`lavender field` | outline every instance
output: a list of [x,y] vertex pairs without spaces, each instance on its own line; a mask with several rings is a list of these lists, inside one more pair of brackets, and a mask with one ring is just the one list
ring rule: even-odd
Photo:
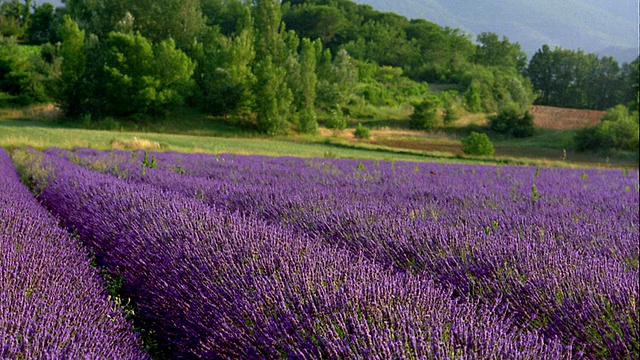
[[145,359],[149,356],[140,349],[141,344],[133,332],[133,326],[125,320],[120,310],[113,301],[108,300],[103,281],[96,270],[90,266],[88,253],[78,241],[57,225],[57,221],[40,205],[22,183],[6,151],[0,147],[0,359]]
[[[437,164],[223,155],[49,149],[43,152],[17,149],[12,155],[15,164],[38,199],[68,229],[78,234],[86,250],[94,253],[97,266],[122,279],[121,296],[131,300],[137,321],[153,336],[155,357],[185,359],[199,358],[458,359],[600,359],[632,359],[640,356],[638,307],[639,293],[639,190],[638,171]],[[0,328],[0,338],[20,331]],[[54,255],[45,266],[62,266]],[[15,229],[3,225],[0,229],[11,237]],[[3,271],[0,278],[10,277],[13,270]]]

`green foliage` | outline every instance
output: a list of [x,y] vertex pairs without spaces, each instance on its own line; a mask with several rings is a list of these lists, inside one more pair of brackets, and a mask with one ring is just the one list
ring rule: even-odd
[[33,46],[17,45],[15,38],[2,38],[0,41],[0,94],[2,94],[0,102],[0,106],[19,106],[28,105],[34,103],[49,101],[49,90],[48,86],[51,78],[56,70],[55,54],[51,54],[51,63],[47,63],[41,55],[40,47]]
[[526,111],[523,115],[516,104],[509,106],[507,106],[500,110],[497,115],[490,116],[489,128],[499,133],[508,134],[519,138],[532,136],[535,132],[533,121],[533,115]]
[[531,195],[531,199],[532,203],[533,203],[537,202],[540,198],[540,196],[534,179],[532,182]]
[[62,66],[57,99],[65,113],[72,117],[92,113],[102,116],[128,116],[138,114],[162,114],[172,108],[182,105],[193,89],[192,75],[195,67],[193,62],[185,53],[177,49],[172,39],[164,40],[154,45],[147,39],[138,33],[111,32],[102,44],[94,35],[85,41],[84,32],[68,17],[66,16],[60,33],[63,40],[60,53],[62,57]]
[[494,154],[494,148],[492,143],[490,139],[487,135],[483,133],[472,132],[469,136],[461,139],[463,145],[463,153],[470,155],[478,155],[482,156],[486,155],[489,156]]
[[639,137],[638,112],[636,111],[630,113],[628,108],[622,105],[616,107],[609,109],[605,115],[597,125],[583,129],[577,133],[574,140],[577,148],[581,151],[607,151],[612,149],[638,152]]
[[286,131],[288,115],[291,106],[292,96],[290,91],[285,84],[285,71],[274,64],[270,56],[268,56],[255,65],[254,72],[256,79],[254,91],[255,99],[253,110],[256,114],[257,127],[259,131],[271,135],[283,134]]
[[308,38],[302,39],[302,44],[298,60],[294,62],[295,58],[293,53],[291,57],[291,63],[297,65],[288,75],[289,83],[294,95],[294,103],[298,116],[298,127],[301,132],[306,133],[312,133],[316,132],[318,127],[315,109],[317,79],[316,68],[317,57],[315,45]]
[[34,11],[30,18],[30,22],[26,30],[25,37],[29,43],[34,44],[55,43],[59,41],[57,34],[57,26],[59,22],[59,15],[52,4],[46,2],[39,6],[34,6]]
[[575,51],[557,47],[552,50],[547,44],[536,52],[529,63],[527,72],[536,92],[538,104],[575,108],[602,109],[610,108],[618,104],[631,104],[637,97],[638,81],[637,60],[629,64],[623,64],[622,68],[613,57],[600,57],[596,54],[587,54],[581,50]]
[[357,84],[357,68],[356,64],[348,53],[343,49],[339,50],[332,62],[331,59],[331,53],[327,48],[321,55],[320,63],[317,68],[318,72],[317,95],[316,104],[323,107],[329,108],[346,103],[349,97],[355,89]]
[[526,54],[521,50],[519,42],[514,44],[510,43],[507,37],[503,37],[501,41],[496,33],[482,32],[477,38],[478,43],[474,57],[474,62],[487,66],[498,66],[515,69],[520,72],[524,71],[526,64]]
[[467,69],[471,63],[475,52],[475,46],[471,41],[467,34],[458,29],[444,28],[434,23],[421,19],[413,19],[405,29],[407,36],[417,49],[408,60],[408,66],[403,66],[408,74],[412,79],[425,81],[436,82],[458,83],[462,75]]
[[464,97],[464,102],[466,109],[473,113],[478,113],[482,111],[482,103],[480,91],[480,85],[479,81],[473,79],[462,97]]
[[64,16],[62,25],[59,31],[59,35],[62,41],[60,55],[62,59],[60,76],[56,94],[54,96],[61,108],[67,115],[72,117],[81,115],[85,110],[85,106],[87,91],[86,85],[84,81],[86,62],[85,45],[85,32],[79,29],[78,24],[72,20],[70,16]]
[[[68,116],[79,118],[90,115],[99,122],[105,116],[130,117],[165,114],[181,105],[198,106],[208,113],[227,120],[228,126],[251,127],[268,134],[281,134],[291,129],[312,133],[317,130],[316,110],[331,114],[326,123],[337,130],[347,125],[342,110],[355,117],[376,117],[391,108],[409,112],[408,104],[415,103],[411,124],[413,128],[425,130],[456,121],[462,106],[473,112],[501,113],[502,109],[515,106],[521,118],[514,122],[504,118],[509,134],[523,137],[531,133],[530,119],[525,114],[534,99],[532,83],[522,76],[526,59],[518,44],[492,33],[482,33],[474,43],[464,32],[419,19],[411,20],[393,13],[383,13],[347,0],[114,0],[64,0],[65,9],[57,11],[50,4],[30,7],[31,0],[3,2],[0,12],[0,32],[9,29],[31,43],[61,42],[61,46],[48,45],[39,57],[23,63],[0,58],[0,83],[3,99],[26,103],[54,98]],[[637,104],[637,62],[620,66],[611,58],[599,58],[579,52],[552,51],[546,46],[530,64],[529,73],[536,81],[536,89],[544,102],[544,80],[555,81],[550,99],[575,99],[582,106],[600,107],[612,103]],[[425,96],[429,88],[425,81],[445,83],[461,93],[441,93],[439,99]],[[544,78],[544,69],[555,71],[552,78]]]
[[424,94],[428,92],[428,85],[425,83],[420,83],[407,78],[401,68],[388,66],[379,66],[373,63],[358,62],[358,76],[359,84],[355,92],[369,104],[376,106],[396,106],[410,102],[418,98],[422,98]]
[[443,92],[440,96],[443,107],[443,124],[447,125],[452,123],[459,119],[458,102],[458,92],[454,90]]
[[[200,0],[124,0],[125,5],[124,8],[133,15],[134,20],[134,29],[138,31],[153,43],[159,43],[170,38],[174,40],[179,49],[185,49],[192,45],[194,41],[204,32],[204,20],[200,8]],[[118,20],[119,22],[124,17],[124,13]]]
[[32,0],[25,0],[25,2],[18,0],[12,0],[10,1],[3,1],[0,7],[0,36],[22,38],[27,28],[30,21],[30,12],[32,4]]
[[349,25],[344,13],[338,9],[334,7],[323,5],[299,4],[301,5],[295,5],[283,15],[283,21],[287,24],[287,28],[294,30],[300,37],[312,39],[320,39],[323,45],[327,46],[336,38],[338,34],[345,30]]
[[183,52],[177,49],[172,39],[165,40],[154,46],[150,41],[139,34],[114,33],[110,33],[104,47],[104,63],[102,71],[101,86],[104,92],[103,99],[103,107],[99,107],[103,114],[116,115],[130,115],[138,113],[160,113],[172,107],[182,105],[191,90],[192,83],[191,78],[195,65]]
[[248,120],[247,115],[253,107],[255,79],[251,66],[255,58],[254,39],[251,14],[249,8],[244,8],[243,16],[238,21],[234,37],[228,38],[213,29],[202,39],[199,50],[195,56],[198,65],[195,71],[195,77],[198,88],[197,100],[204,111],[216,115],[230,115],[238,123],[242,123]]
[[483,111],[489,113],[496,112],[503,107],[517,105],[519,111],[523,113],[528,110],[534,99],[532,84],[518,72],[515,68],[499,67],[487,67],[474,65],[468,69],[461,80],[466,86],[466,91],[464,95],[465,103],[468,110],[472,112],[479,112]]
[[430,95],[420,102],[413,104],[414,111],[410,118],[410,128],[418,130],[430,130],[440,124],[441,120],[440,113],[439,113],[441,102],[440,98]]
[[342,110],[339,106],[335,106],[334,108],[330,110],[330,114],[326,122],[326,127],[335,131],[341,131],[347,128],[347,122]]
[[355,130],[354,135],[356,138],[361,139],[369,139],[371,135],[369,129],[361,124],[362,123],[358,123],[358,125]]

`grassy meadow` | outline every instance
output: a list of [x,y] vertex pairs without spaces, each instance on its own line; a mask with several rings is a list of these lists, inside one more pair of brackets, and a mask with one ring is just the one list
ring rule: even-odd
[[[624,167],[637,168],[638,154],[621,153],[611,154],[577,153],[571,150],[571,142],[576,130],[538,129],[536,136],[524,139],[515,139],[494,134],[492,138],[496,151],[493,157],[471,157],[463,154],[460,139],[473,131],[486,131],[487,120],[485,114],[465,114],[452,125],[428,133],[409,130],[409,107],[395,107],[372,109],[355,109],[352,114],[360,119],[351,119],[347,129],[338,133],[322,127],[323,120],[320,116],[320,132],[315,135],[302,135],[292,134],[272,138],[235,127],[224,119],[217,119],[189,109],[160,119],[115,120],[111,118],[100,120],[84,119],[72,122],[61,117],[60,111],[52,105],[39,105],[24,108],[0,110],[0,146],[8,149],[25,146],[41,149],[52,147],[68,149],[84,147],[102,150],[113,148],[188,152],[254,154],[278,156],[345,158],[409,161],[518,164],[525,165],[572,167]],[[371,139],[357,140],[352,133],[359,122],[371,129]]]

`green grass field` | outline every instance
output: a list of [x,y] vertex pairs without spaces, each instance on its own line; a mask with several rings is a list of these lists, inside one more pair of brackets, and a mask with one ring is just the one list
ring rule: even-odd
[[[378,119],[362,122],[374,129],[371,140],[360,141],[353,138],[351,128],[337,135],[325,129],[318,135],[292,135],[270,138],[249,131],[241,130],[220,119],[216,119],[189,110],[160,119],[140,119],[136,122],[111,120],[95,121],[87,120],[76,122],[60,121],[59,111],[49,104],[19,109],[0,109],[0,145],[8,149],[25,146],[41,149],[52,147],[70,149],[78,147],[85,147],[103,150],[114,148],[130,149],[139,148],[163,151],[252,154],[279,156],[350,158],[407,161],[452,162],[575,167],[622,167],[637,168],[637,154],[623,154],[612,159],[596,154],[571,154],[569,159],[562,160],[563,147],[569,145],[573,132],[542,130],[535,137],[524,139],[495,138],[496,155],[492,157],[471,157],[463,155],[459,139],[470,131],[482,126],[482,117],[477,115],[462,119],[455,126],[430,133],[412,132],[407,130],[402,121],[390,120],[383,122]],[[385,124],[381,127],[371,126],[381,123]]]

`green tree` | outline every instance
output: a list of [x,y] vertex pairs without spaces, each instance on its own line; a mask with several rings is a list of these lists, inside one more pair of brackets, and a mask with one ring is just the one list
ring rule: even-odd
[[244,116],[249,112],[254,100],[252,88],[255,81],[255,77],[251,69],[251,65],[255,58],[255,48],[254,50],[255,39],[253,27],[253,20],[249,7],[244,7],[240,17],[238,17],[230,51],[230,62],[229,71],[235,92],[238,96],[238,100],[232,113],[235,117]]
[[349,97],[354,91],[357,84],[357,66],[346,50],[340,49],[332,62],[330,50],[326,49],[322,55],[318,68],[317,98],[319,105],[330,108],[346,103]]
[[330,45],[336,38],[340,32],[347,28],[348,24],[343,12],[335,7],[323,5],[317,5],[303,4],[301,5],[292,7],[290,11],[283,15],[283,21],[287,24],[287,28],[294,30],[300,37],[312,39],[320,39],[325,47]]
[[444,92],[441,95],[441,99],[443,106],[443,122],[445,125],[450,124],[454,122],[459,119],[458,102],[458,92],[454,90],[450,91]]
[[49,96],[47,90],[48,80],[55,67],[46,63],[39,53],[30,52],[30,48],[18,45],[15,38],[10,38],[0,38],[0,92],[2,95],[0,98],[1,105],[26,105],[38,102],[43,102],[49,100]]
[[202,14],[206,25],[210,27],[218,26],[222,34],[226,36],[231,36],[236,30],[238,19],[244,16],[243,14],[247,6],[246,1],[240,0],[200,0]]
[[519,42],[512,44],[507,37],[503,37],[501,41],[496,33],[484,32],[477,36],[477,45],[474,59],[476,63],[487,66],[498,66],[516,69],[519,72],[523,72],[527,64],[527,59],[526,54],[521,50]]
[[69,17],[71,16],[65,15],[59,33],[62,43],[60,50],[60,55],[62,59],[60,78],[57,87],[58,91],[54,96],[63,111],[69,116],[78,116],[85,112],[87,87],[84,81],[85,79],[86,56],[84,51],[85,43],[85,32],[79,29],[78,24]]
[[250,122],[250,114],[253,103],[253,89],[255,82],[255,77],[252,71],[252,67],[255,57],[253,21],[249,7],[245,7],[236,22],[235,29],[229,37],[220,34],[215,27],[209,29],[208,34],[202,38],[200,52],[197,56],[198,66],[196,77],[200,91],[200,103],[204,110],[216,115],[231,115],[236,122]]
[[253,109],[256,114],[257,127],[259,131],[272,135],[283,134],[286,130],[287,115],[291,101],[281,94],[281,88],[285,81],[285,71],[281,68],[276,66],[269,55],[256,62],[254,69],[256,80],[254,89],[255,99],[255,103]]
[[613,149],[638,152],[639,136],[640,129],[639,124],[639,118],[637,110],[631,113],[625,105],[618,105],[608,110],[605,115],[597,125],[583,129],[577,133],[574,139],[577,148],[581,151],[607,151]]
[[156,112],[183,105],[194,89],[194,82],[192,77],[195,67],[195,63],[182,51],[177,48],[176,44],[172,38],[168,38],[153,46],[153,71],[152,75],[156,80],[156,84],[155,93],[152,98],[152,111]]
[[106,38],[109,33],[115,29],[117,23],[121,21],[125,18],[127,12],[131,12],[130,0],[64,0],[65,7],[69,14],[79,25],[79,27],[87,32],[95,35],[101,39]]
[[147,38],[153,43],[158,43],[166,39],[170,38],[174,39],[177,46],[182,49],[190,47],[198,37],[202,35],[205,24],[200,5],[200,0],[127,0],[127,5],[126,9],[131,12],[135,20],[135,29],[139,31],[143,36]]
[[316,51],[314,45],[308,38],[302,39],[302,46],[300,54],[300,69],[301,91],[300,91],[302,102],[298,107],[300,113],[299,122],[300,131],[307,133],[312,133],[316,132],[318,126],[315,109],[317,79],[316,70]]
[[22,38],[29,25],[32,5],[32,0],[25,0],[23,4],[21,0],[4,0],[0,6],[0,34],[1,36]]
[[102,110],[105,115],[129,115],[139,113],[160,113],[175,106],[181,105],[191,90],[191,78],[195,65],[183,52],[177,49],[173,40],[169,39],[163,41],[154,46],[149,40],[139,34],[126,34],[113,32],[108,36],[105,46],[103,76],[100,80],[104,98],[103,102],[104,106]]
[[482,102],[480,90],[480,85],[479,81],[474,79],[467,88],[463,96],[465,105],[466,108],[473,113],[477,113],[482,111]]
[[440,114],[441,99],[436,96],[430,95],[421,102],[413,104],[414,111],[410,118],[410,128],[418,130],[430,130],[440,124],[442,120]]
[[284,29],[281,20],[280,1],[276,0],[253,0],[253,14],[256,37],[256,43],[255,47],[257,60],[260,61],[266,57],[267,55],[271,57],[272,61],[279,66],[283,64],[287,56],[283,35]]
[[528,66],[527,72],[537,96],[537,104],[577,108],[604,109],[609,108],[619,103],[624,103],[629,99],[628,94],[625,90],[626,78],[625,65],[621,68],[615,59],[611,57],[600,57],[595,54],[587,54],[580,50],[576,51],[559,48],[552,50],[545,44],[532,58]]
[[256,79],[254,89],[255,101],[253,109],[255,114],[259,131],[272,135],[284,133],[287,127],[287,121],[291,120],[294,113],[292,105],[293,99],[293,94],[287,83],[285,63],[291,59],[291,50],[287,48],[284,35],[284,26],[281,21],[280,2],[276,0],[253,0],[253,11],[255,38],[255,60],[253,68],[253,72]]
[[51,3],[45,3],[34,7],[34,11],[31,17],[31,21],[26,31],[25,36],[29,43],[34,44],[41,44],[49,42],[54,43],[58,41],[58,38],[54,27],[55,25],[55,9]]
[[639,55],[635,60],[630,63],[623,64],[621,71],[621,75],[622,89],[620,102],[627,105],[631,109],[640,109],[639,99],[640,101],[640,75],[639,71],[640,57]]
[[489,128],[494,131],[505,134],[509,134],[519,138],[532,136],[535,132],[533,120],[533,116],[527,111],[523,112],[516,104],[511,104],[513,105],[503,107],[496,115],[490,117]]
[[490,156],[494,154],[494,148],[492,143],[490,139],[487,135],[483,133],[471,132],[470,136],[460,139],[463,144],[463,152],[466,154],[471,155]]
[[328,129],[333,129],[334,133],[338,133],[347,128],[347,120],[344,115],[341,108],[339,106],[335,106],[329,110],[329,116],[325,124]]
[[367,127],[363,126],[360,122],[358,125],[355,130],[354,132],[354,136],[359,139],[369,139],[371,136],[370,131]]

